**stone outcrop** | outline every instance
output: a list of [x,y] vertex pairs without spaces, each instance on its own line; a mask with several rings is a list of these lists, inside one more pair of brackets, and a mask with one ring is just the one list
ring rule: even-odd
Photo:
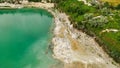
[[52,41],[53,45],[54,43],[54,48],[53,50],[54,54],[54,58],[58,59],[63,62],[64,62],[64,67],[62,68],[120,68],[120,66],[104,52],[102,48],[95,42],[94,38],[91,37],[81,31],[79,31],[73,28],[73,26],[71,25],[67,15],[63,13],[60,13],[56,11],[56,12],[53,13],[54,17],[55,15],[55,22],[54,37]]

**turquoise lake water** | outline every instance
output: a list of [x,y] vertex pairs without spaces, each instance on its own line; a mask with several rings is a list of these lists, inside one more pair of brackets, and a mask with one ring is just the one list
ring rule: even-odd
[[52,58],[50,50],[48,48],[52,35],[50,31],[53,24],[53,18],[51,14],[44,10],[40,9],[34,9],[31,8],[27,9],[23,9],[5,10],[0,10],[0,68],[50,68],[56,61]]

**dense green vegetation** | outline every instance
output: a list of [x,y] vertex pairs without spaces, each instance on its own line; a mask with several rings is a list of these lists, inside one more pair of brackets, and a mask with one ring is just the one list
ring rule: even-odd
[[34,2],[41,2],[43,0],[27,0],[31,2],[31,1]]
[[70,19],[72,24],[73,24],[75,28],[80,29],[81,29],[85,32],[92,36],[95,36],[96,37],[96,41],[100,43],[101,46],[102,44],[102,46],[110,55],[111,56],[118,62],[120,62],[120,31],[116,32],[113,31],[109,32],[102,32],[103,30],[108,29],[113,29],[120,30],[120,10],[117,9],[119,9],[119,5],[115,8],[107,3],[98,4],[94,2],[91,2],[92,6],[85,5],[84,2],[79,1],[75,0],[67,0],[63,1],[59,0],[54,1],[56,2],[57,6],[56,8],[63,12],[67,13],[70,17],[68,18]]

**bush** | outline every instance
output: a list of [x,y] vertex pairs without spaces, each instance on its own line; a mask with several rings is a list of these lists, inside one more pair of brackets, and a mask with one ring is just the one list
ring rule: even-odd
[[116,8],[116,9],[120,9],[120,3]]

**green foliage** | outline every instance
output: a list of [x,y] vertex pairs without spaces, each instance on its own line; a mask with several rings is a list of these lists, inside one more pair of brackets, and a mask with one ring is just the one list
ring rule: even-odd
[[51,0],[51,2],[55,3],[59,3],[65,0]]
[[116,9],[120,9],[120,3],[116,8]]
[[30,2],[41,2],[43,0],[27,0]]
[[[74,21],[79,22],[80,22],[84,19],[81,18],[83,14],[84,15],[86,13],[93,12],[96,10],[94,8],[90,6],[84,5],[84,2],[73,0],[68,0],[66,1],[61,1],[61,2],[57,4],[57,9],[59,7],[60,10],[65,12],[71,16],[71,21],[72,19],[74,23]],[[81,16],[80,17],[80,15],[81,15]],[[80,20],[79,21],[79,19],[80,19]]]

